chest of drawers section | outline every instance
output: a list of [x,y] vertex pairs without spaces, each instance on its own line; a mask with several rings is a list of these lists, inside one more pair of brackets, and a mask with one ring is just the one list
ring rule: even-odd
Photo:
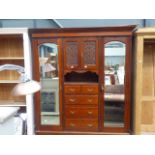
[[65,120],[65,130],[78,131],[97,131],[98,129],[98,84],[65,84],[64,89],[64,94]]

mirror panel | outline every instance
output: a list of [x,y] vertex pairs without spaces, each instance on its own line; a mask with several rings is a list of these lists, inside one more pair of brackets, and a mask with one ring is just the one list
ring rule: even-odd
[[59,107],[59,87],[58,64],[58,49],[56,44],[50,43],[44,43],[39,46],[39,55],[40,73],[40,80],[42,88],[40,92],[41,94],[40,98],[41,102],[41,125],[58,125],[60,124]]
[[124,85],[125,69],[125,62],[126,46],[124,43],[116,41],[111,41],[113,42],[109,42],[104,45],[104,127],[124,127],[124,119],[125,101]]

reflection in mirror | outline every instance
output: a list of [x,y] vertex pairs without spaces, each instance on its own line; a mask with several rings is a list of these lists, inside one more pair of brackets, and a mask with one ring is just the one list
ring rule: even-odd
[[56,44],[50,43],[45,43],[39,46],[39,55],[40,73],[40,79],[42,87],[41,92],[41,124],[44,125],[58,125],[60,124],[59,111],[59,86],[58,67],[58,49]]
[[105,83],[104,102],[105,100],[104,107],[104,127],[124,127],[124,107],[125,102],[124,97],[124,87],[125,67],[125,51],[126,49],[125,44],[117,41],[111,41],[113,42],[108,42],[104,47],[104,58],[105,62],[104,71]]

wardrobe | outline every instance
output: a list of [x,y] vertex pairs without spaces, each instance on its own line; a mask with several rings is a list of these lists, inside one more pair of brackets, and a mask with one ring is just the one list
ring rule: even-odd
[[131,134],[131,90],[132,53],[132,38],[135,26],[129,26],[112,27],[76,28],[46,29],[29,29],[29,36],[31,40],[33,69],[33,79],[41,82],[42,89],[39,92],[35,93],[34,98],[35,128],[35,133],[38,134]]

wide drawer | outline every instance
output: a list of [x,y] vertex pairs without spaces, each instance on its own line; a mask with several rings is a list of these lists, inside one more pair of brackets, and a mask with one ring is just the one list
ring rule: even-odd
[[81,88],[81,93],[84,94],[98,94],[98,85],[82,85]]
[[96,119],[66,119],[65,122],[65,129],[67,130],[82,131],[97,131],[98,127],[98,120]]
[[66,106],[65,109],[65,116],[68,118],[78,118],[76,119],[80,118],[78,119],[83,118],[92,118],[97,119],[98,117],[98,107],[82,107],[78,106],[80,107],[70,106]]
[[98,103],[98,95],[65,95],[65,104],[82,104],[97,105]]
[[67,94],[79,94],[81,92],[80,87],[80,85],[65,85],[64,88],[64,93]]

